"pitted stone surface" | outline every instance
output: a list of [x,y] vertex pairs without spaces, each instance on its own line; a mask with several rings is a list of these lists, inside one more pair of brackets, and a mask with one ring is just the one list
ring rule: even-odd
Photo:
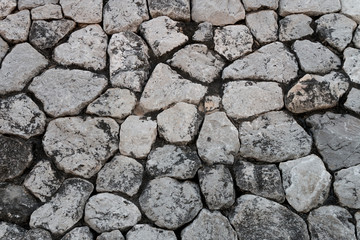
[[48,4],[56,4],[60,1],[58,0],[18,0],[18,6],[19,10],[35,8],[35,7],[42,6]]
[[277,40],[278,38],[278,24],[277,22],[278,18],[276,12],[272,10],[264,10],[259,12],[251,13],[247,14],[246,19],[246,24],[249,28],[252,34],[253,34],[257,41],[263,44],[269,43]]
[[60,3],[62,7],[65,17],[68,17],[72,19],[78,23],[100,23],[102,20],[102,15],[103,1],[101,0],[60,0]]
[[164,0],[149,0],[148,3],[149,11],[152,18],[155,18],[161,16],[167,16],[174,20],[183,21],[189,21],[191,20],[190,15],[190,0],[176,0],[172,1]]
[[122,234],[119,230],[114,230],[110,232],[105,232],[99,235],[96,239],[97,240],[125,240],[125,239]]
[[21,239],[25,236],[26,230],[23,228],[15,224],[0,221],[0,237],[1,239],[5,239],[14,240]]
[[255,11],[261,8],[265,8],[275,10],[277,10],[279,0],[242,0],[244,7],[246,11]]
[[46,4],[48,5],[41,6],[31,9],[31,16],[32,20],[44,20],[61,19],[63,18],[62,9],[60,5],[50,4]]
[[213,26],[211,23],[207,22],[203,22],[198,25],[198,28],[192,37],[192,38],[194,41],[203,42],[208,42],[212,40],[213,38]]
[[160,228],[151,227],[150,225],[144,224],[139,224],[137,225],[136,225],[128,232],[126,236],[127,240],[137,240],[141,239],[156,240],[175,240],[177,239],[175,234],[173,231],[160,229]]
[[360,209],[360,201],[358,197],[360,190],[360,184],[358,180],[360,176],[360,165],[355,165],[357,166],[350,167],[339,171],[335,173],[335,181],[333,185],[335,193],[339,200],[340,205],[351,208]]
[[24,10],[7,16],[4,20],[0,20],[0,35],[6,40],[12,43],[14,43],[23,42],[27,40],[31,23],[30,14],[29,10]]
[[347,74],[350,77],[351,81],[357,84],[360,84],[360,49],[357,49],[349,47],[350,48],[346,48],[344,52],[344,60],[343,69]]
[[359,24],[360,22],[360,6],[356,0],[340,0],[341,2],[341,13],[346,15],[354,20]]
[[61,240],[93,240],[93,235],[90,231],[89,227],[85,226],[86,227],[78,227],[73,229],[64,236]]
[[38,228],[34,228],[27,231],[23,239],[21,240],[52,240],[52,237],[49,231],[42,229]]
[[6,17],[8,15],[16,8],[17,4],[17,0],[2,0],[0,3],[0,18]]
[[295,14],[287,16],[279,21],[279,40],[282,41],[287,41],[296,40],[309,35],[312,35],[314,32],[310,25],[312,22],[312,18],[306,15],[302,14]]
[[285,16],[291,14],[302,13],[311,16],[316,16],[339,11],[341,9],[341,5],[340,0],[309,0],[305,2],[301,0],[280,0],[279,3],[279,13],[281,16]]
[[355,88],[352,88],[347,97],[347,99],[344,105],[346,108],[351,110],[359,114],[360,114],[360,100],[359,102],[360,96],[360,90]]

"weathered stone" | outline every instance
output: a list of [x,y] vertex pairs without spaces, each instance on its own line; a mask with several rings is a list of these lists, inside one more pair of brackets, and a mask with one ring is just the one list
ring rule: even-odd
[[263,164],[259,165],[244,161],[238,161],[235,165],[235,177],[237,186],[243,191],[248,191],[256,195],[270,199],[282,203],[285,199],[285,194],[282,186],[281,175],[279,170],[275,164]]
[[355,227],[353,223],[348,220],[352,219],[352,215],[344,208],[336,206],[323,206],[319,208],[312,211],[308,216],[307,221],[308,219],[309,230],[311,235],[311,239],[316,240],[324,240],[322,239],[332,240],[343,239],[356,240],[355,231]]
[[251,32],[259,43],[264,44],[272,42],[277,40],[278,38],[278,25],[277,21],[278,17],[275,11],[271,10],[265,10],[257,12],[253,13],[250,13],[246,15],[246,24],[249,28]]
[[360,192],[360,184],[358,180],[360,176],[360,165],[355,165],[357,166],[350,167],[339,171],[335,173],[335,181],[333,185],[335,194],[338,197],[340,205],[351,208],[360,209],[360,199],[356,196],[359,196]]
[[340,0],[341,2],[341,13],[345,15],[346,15],[354,20],[358,23],[360,23],[360,6],[357,0]]
[[191,20],[190,15],[190,0],[176,0],[172,1],[162,0],[149,0],[148,3],[150,14],[152,18],[155,18],[161,16],[167,16],[174,20],[183,21],[189,21]]
[[43,229],[37,228],[33,229],[29,229],[31,230],[27,231],[25,235],[21,240],[52,240],[52,236],[51,236],[50,232],[47,231]]
[[146,40],[149,45],[156,56],[161,56],[168,52],[172,51],[173,49],[182,45],[188,41],[188,37],[182,33],[182,28],[178,22],[171,19],[165,16],[161,16],[145,22],[140,25],[140,31],[143,36]]
[[24,10],[7,16],[4,20],[0,20],[0,35],[6,40],[12,43],[14,43],[23,42],[27,40],[31,23],[30,14],[29,10]]
[[104,7],[103,20],[103,28],[107,34],[111,34],[128,31],[136,32],[140,24],[144,21],[149,19],[148,11],[147,7],[146,0],[127,0],[123,1],[113,0],[109,0]]
[[97,240],[125,240],[125,239],[122,234],[119,230],[114,230],[110,232],[105,232],[99,235],[96,239]]
[[212,40],[213,38],[213,26],[211,23],[207,22],[203,22],[198,25],[198,29],[197,29],[192,37],[192,38],[194,41],[203,42],[208,42]]
[[239,128],[239,133],[241,145],[240,152],[241,156],[248,158],[253,158],[260,161],[269,162],[279,162],[291,159],[299,158],[307,155],[311,152],[312,139],[301,126],[297,123],[293,117],[281,111],[274,112],[269,112],[261,115],[252,121],[242,123]]
[[128,240],[137,240],[141,239],[156,240],[175,240],[177,239],[175,234],[173,231],[160,229],[161,228],[156,228],[146,224],[140,224],[136,225],[127,233],[126,238]]
[[64,236],[61,240],[93,240],[93,235],[90,231],[89,227],[85,226],[86,227],[78,227],[73,229]]
[[351,110],[359,114],[360,114],[360,100],[359,102],[360,96],[360,90],[355,88],[352,88],[347,97],[347,99],[344,105],[346,108]]
[[219,96],[215,95],[210,95],[212,96],[205,96],[204,103],[204,107],[206,112],[211,112],[220,108],[220,106],[221,98]]
[[316,110],[330,108],[336,106],[343,94],[345,94],[349,87],[348,79],[341,73],[336,72],[332,72],[324,76],[316,75],[312,75],[308,74],[303,77],[289,90],[285,99],[285,103],[287,108],[292,112],[297,113],[301,113]]
[[212,51],[208,49],[206,45],[200,44],[193,44],[185,47],[174,54],[173,58],[167,61],[171,66],[178,68],[188,73],[192,77],[204,83],[210,83],[214,81],[220,74],[225,64],[221,57]]
[[148,77],[150,67],[149,58],[149,50],[144,40],[140,37],[134,33],[130,32],[120,32],[122,33],[115,34],[111,37],[108,48],[108,52],[110,59],[110,81],[114,87],[121,87],[128,88],[134,91],[138,92],[142,91],[143,86]]
[[45,115],[33,101],[28,96],[23,93],[12,96],[6,98],[0,99],[0,134],[9,134],[19,136],[26,139],[43,133],[45,129],[45,122],[46,118]]
[[12,240],[16,240],[21,239],[25,236],[26,230],[23,228],[19,226],[14,224],[1,221],[0,222],[0,239]]
[[63,18],[62,9],[60,5],[50,4],[46,4],[48,5],[41,6],[31,9],[31,16],[32,20],[46,20],[57,19],[61,19]]
[[83,119],[79,117],[68,117],[66,118],[59,118],[52,121],[48,125],[47,130],[43,138],[43,143],[44,149],[47,155],[55,158],[55,162],[58,168],[68,173],[84,177],[89,178],[98,172],[106,161],[108,159],[118,150],[118,139],[119,127],[115,120],[108,118],[90,118],[90,117]]
[[35,8],[36,7],[45,5],[50,4],[56,4],[60,1],[58,0],[18,0],[18,8],[19,10]]
[[268,9],[277,10],[279,0],[242,0],[244,7],[246,11],[256,11],[256,10],[265,8]]
[[283,206],[277,203],[264,198],[248,194],[246,194],[237,199],[236,205],[230,214],[229,218],[231,223],[237,232],[239,239],[255,240],[260,239],[298,239],[309,240],[309,237],[306,223],[302,218]]
[[356,48],[360,48],[360,24],[355,31],[353,39],[353,42]]
[[315,16],[322,15],[327,13],[336,12],[340,10],[341,9],[341,5],[340,0],[320,0],[322,1],[314,0],[309,0],[305,2],[301,0],[280,0],[279,3],[279,13],[281,16],[285,16],[291,14],[295,14],[300,13],[305,14],[309,16]]
[[72,227],[82,218],[85,204],[93,190],[93,185],[89,182],[85,180],[77,178],[69,178],[65,180],[60,188],[52,199],[34,211],[31,216],[30,223],[30,227],[33,228],[39,227],[48,230],[55,235],[61,235],[63,234]]
[[191,12],[192,20],[196,22],[209,22],[217,26],[221,26],[233,24],[245,18],[245,11],[241,1],[237,0],[225,1],[227,0],[192,0],[192,8]]
[[101,0],[90,0],[92,1],[86,0],[60,0],[60,3],[62,7],[65,17],[68,17],[72,19],[76,22],[79,23],[100,23],[102,20],[102,15],[103,1]]
[[344,115],[328,112],[322,115],[317,114],[310,117],[305,121],[308,124],[315,140],[315,144],[324,161],[330,170],[335,170],[360,164],[360,145],[358,144],[360,141],[360,120],[350,115]]
[[104,167],[100,170],[97,176],[96,184],[96,188],[97,192],[118,192],[127,194],[129,196],[135,195],[138,191],[142,182],[143,173],[144,171],[143,167],[140,163],[133,159],[128,157],[122,156],[115,156],[110,162],[106,163]]
[[198,149],[198,153],[202,160],[206,163],[211,165],[216,163],[227,164],[233,164],[234,157],[238,152],[240,147],[240,143],[238,137],[238,133],[235,127],[230,120],[229,120],[224,112],[216,112],[205,116],[203,124],[199,135],[197,140],[196,145]]
[[226,112],[229,117],[237,120],[242,118],[246,118],[266,112],[274,110],[279,110],[284,106],[282,89],[278,83],[270,82],[237,81],[225,84],[224,88],[224,92],[222,100],[222,104]]
[[274,81],[282,83],[289,83],[293,79],[297,77],[298,67],[295,56],[290,52],[286,49],[285,45],[279,42],[275,42],[262,47],[258,50],[242,58],[237,60],[224,69],[222,76],[223,79],[256,79]]
[[306,15],[302,14],[295,14],[287,16],[279,21],[279,40],[282,41],[289,41],[296,40],[309,35],[312,35],[314,32],[310,25],[312,22],[312,18]]
[[2,0],[0,3],[0,19],[7,16],[8,15],[16,8],[17,4],[17,0]]
[[0,36],[0,63],[5,56],[9,49],[9,47],[6,41],[4,41]]
[[360,234],[360,212],[358,212],[360,211],[356,212],[354,216],[356,221],[356,227],[357,237],[359,240]]
[[142,210],[148,218],[154,222],[157,226],[169,229],[175,229],[193,220],[196,216],[203,206],[201,199],[199,187],[195,183],[188,181],[183,182],[167,177],[162,178],[158,178],[151,180],[139,198],[139,202]]
[[350,78],[352,82],[359,84],[360,84],[360,49],[350,48],[346,48],[344,52],[344,60],[343,69],[347,74]]
[[188,80],[183,78],[169,67],[167,64],[159,63],[155,68],[146,85],[141,97],[140,102],[140,107],[146,112],[154,111],[163,109],[175,103],[181,102],[185,102],[194,104],[198,104],[204,96],[207,90],[207,87],[192,82]]

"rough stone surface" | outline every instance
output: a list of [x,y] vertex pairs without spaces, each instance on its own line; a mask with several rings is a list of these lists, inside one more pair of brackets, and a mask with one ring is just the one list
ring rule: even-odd
[[160,229],[160,228],[151,227],[150,225],[144,224],[139,224],[137,225],[136,225],[127,233],[126,238],[128,240],[137,240],[141,239],[154,240],[175,240],[177,239],[175,234],[173,231]]
[[257,41],[263,44],[269,43],[277,40],[278,38],[278,24],[277,22],[278,18],[276,12],[272,10],[264,10],[262,11],[257,12],[253,13],[250,13],[246,15],[246,24],[249,28],[252,34],[253,34]]
[[99,235],[96,239],[97,240],[125,240],[125,239],[122,234],[119,230],[114,230],[110,232],[105,232]]
[[73,229],[64,236],[61,240],[93,240],[93,235],[90,231],[89,227],[85,226],[86,227],[78,227]]
[[35,8],[35,7],[42,6],[48,4],[56,4],[60,1],[58,0],[18,0],[18,8],[19,10]]
[[360,100],[359,102],[360,96],[360,90],[355,88],[352,88],[347,97],[347,99],[344,105],[346,108],[351,110],[359,114],[360,114]]
[[206,112],[211,112],[220,108],[220,106],[221,98],[219,96],[215,95],[210,95],[212,96],[205,96],[204,103],[204,107]]
[[356,48],[360,48],[360,27],[359,25],[355,31],[353,39],[353,42]]
[[164,0],[149,0],[148,3],[149,11],[152,18],[155,18],[161,16],[167,16],[174,20],[183,21],[189,21],[191,20],[190,15],[190,0],[176,0],[172,1]]
[[292,116],[280,111],[275,112],[271,112],[261,115],[252,121],[242,123],[239,128],[239,133],[241,145],[240,152],[241,156],[267,162],[279,162],[291,159],[294,159],[308,155],[311,149],[312,139],[305,131],[295,120]]
[[6,41],[4,41],[0,36],[0,62],[1,62],[3,58],[4,58],[7,53],[9,49],[9,47]]
[[314,32],[310,25],[312,22],[312,18],[306,15],[302,14],[294,14],[285,17],[279,21],[279,40],[282,41],[287,41],[296,40],[313,34]]
[[360,227],[360,212],[358,212],[360,211],[356,212],[354,216],[356,221],[356,227],[357,237],[359,240],[360,235],[360,231],[359,233]]
[[59,118],[52,121],[48,125],[47,130],[43,138],[44,149],[47,155],[55,158],[55,163],[59,169],[69,173],[87,178],[91,177],[99,171],[108,158],[110,158],[118,149],[118,139],[119,127],[115,120],[107,118],[90,118],[90,117],[83,119],[79,117],[69,117],[65,118]]
[[352,82],[359,84],[360,84],[360,49],[350,48],[350,47],[344,50],[344,60],[343,69],[347,74],[350,78]]
[[68,17],[72,19],[78,23],[100,23],[102,20],[102,15],[103,1],[101,0],[90,0],[92,1],[86,0],[60,0],[60,3],[62,7],[65,17]]
[[62,9],[60,5],[51,4],[47,4],[47,5],[36,7],[38,8],[33,8],[31,11],[31,16],[32,20],[44,20],[61,19],[63,18]]
[[216,112],[205,116],[203,124],[197,140],[196,145],[198,149],[198,153],[202,160],[206,163],[211,165],[216,163],[227,164],[232,164],[234,161],[234,156],[238,153],[240,146],[237,130],[230,120],[229,120],[224,112]]
[[291,14],[301,13],[305,14],[309,16],[315,16],[322,15],[327,13],[336,12],[340,10],[341,9],[341,5],[340,0],[310,0],[303,2],[305,1],[299,0],[280,0],[279,3],[279,13],[281,16],[285,16]]
[[4,20],[0,20],[0,35],[6,40],[12,43],[14,43],[23,42],[27,40],[31,23],[30,14],[29,10],[24,10],[7,16]]
[[360,201],[358,197],[360,193],[360,184],[358,180],[360,176],[360,165],[355,165],[357,166],[350,167],[339,171],[335,173],[334,191],[339,200],[340,205],[345,206],[350,208],[354,208],[359,209],[360,207]]
[[197,29],[192,37],[192,38],[194,41],[203,42],[208,42],[212,40],[213,38],[213,26],[211,23],[207,22],[203,22],[198,25],[198,29]]
[[0,3],[0,18],[6,17],[8,15],[16,8],[17,4],[17,0],[2,0]]
[[14,240],[21,239],[25,236],[26,230],[23,228],[15,224],[0,221],[0,239],[4,239]]
[[163,178],[158,178],[151,180],[139,198],[139,202],[142,210],[148,218],[152,220],[157,226],[169,229],[175,229],[194,219],[203,206],[201,200],[199,187],[194,183],[189,181],[181,182],[171,178],[165,177]]
[[284,106],[282,89],[278,83],[270,82],[237,81],[233,82],[230,82],[224,85],[224,92],[222,100],[222,104],[227,114],[230,118],[237,119],[247,118],[252,116],[273,110],[279,110]]
[[279,0],[242,0],[244,7],[246,11],[256,11],[256,10],[264,8],[268,9],[277,10]]
[[52,236],[51,236],[50,232],[47,231],[43,229],[37,228],[33,229],[29,229],[31,230],[27,231],[23,239],[21,240],[52,240]]
[[360,22],[360,6],[357,0],[340,0],[341,2],[341,13],[346,15],[354,20],[359,24]]

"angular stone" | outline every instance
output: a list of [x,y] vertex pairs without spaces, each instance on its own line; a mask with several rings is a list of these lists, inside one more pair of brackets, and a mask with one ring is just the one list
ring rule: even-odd
[[312,35],[314,32],[310,25],[312,22],[312,18],[306,15],[302,14],[295,14],[287,16],[279,21],[279,40],[282,41],[290,41],[299,39],[309,35]]
[[52,240],[52,236],[51,236],[50,232],[47,231],[43,229],[37,228],[33,229],[29,229],[31,230],[27,231],[23,239],[21,240]]
[[146,112],[154,111],[163,109],[175,103],[182,102],[192,103],[197,105],[201,100],[204,96],[207,91],[207,87],[199,84],[194,83],[188,80],[183,78],[169,67],[167,64],[159,63],[155,68],[146,85],[141,97],[140,102],[140,107]]
[[260,161],[269,162],[279,162],[291,159],[299,158],[307,155],[310,153],[312,144],[312,139],[301,126],[297,123],[293,117],[281,111],[277,111],[275,112],[269,112],[259,116],[255,120],[241,123],[239,129],[239,133],[241,145],[240,152],[241,156],[248,158],[253,158]]
[[191,12],[192,20],[196,22],[209,22],[217,26],[221,26],[233,24],[245,18],[245,11],[241,1],[237,0],[225,1],[227,0],[192,0],[192,10]]
[[[360,84],[360,49],[357,49],[349,47],[350,48],[346,48],[343,55],[344,55],[344,60],[343,69],[350,78],[352,82],[357,83],[355,84]],[[5,59],[4,62],[6,59],[5,57]]]
[[309,237],[306,223],[302,218],[291,211],[287,208],[277,203],[254,195],[246,194],[238,198],[235,207],[230,214],[229,218],[231,223],[237,232],[239,239],[255,240],[260,239],[298,239],[309,240]]
[[[231,207],[235,201],[235,192],[233,184],[233,180],[230,172],[228,168],[223,165],[216,165],[202,168],[198,171],[199,182],[202,194],[204,195],[207,206],[212,210],[217,210]],[[221,189],[221,191],[218,190]]]
[[360,27],[359,25],[355,31],[353,39],[353,42],[356,48],[360,48]]
[[0,19],[7,16],[8,15],[16,8],[17,4],[17,0],[2,0],[0,3]]
[[352,88],[347,97],[347,99],[344,105],[346,108],[351,110],[359,114],[360,114],[360,100],[359,102],[360,96],[360,90],[355,88]]
[[31,16],[32,20],[44,20],[61,19],[63,18],[62,9],[60,5],[50,4],[48,4],[46,5],[31,9]]
[[228,116],[231,118],[238,120],[242,118],[246,118],[266,112],[274,110],[279,110],[284,106],[282,89],[278,83],[270,82],[237,81],[233,81],[235,82],[230,82],[224,85],[224,91],[222,100],[222,104]]
[[151,180],[139,198],[139,202],[142,210],[148,218],[154,222],[157,226],[169,229],[176,229],[194,219],[203,206],[201,199],[199,187],[194,183],[189,181],[181,182],[171,178],[165,177],[163,178],[158,178]]
[[344,208],[337,206],[323,206],[319,208],[312,211],[308,216],[307,221],[308,219],[309,230],[311,235],[311,239],[316,240],[320,240],[324,239],[331,240],[343,239],[356,240],[355,232],[355,228],[354,224],[350,220],[352,219],[352,215]]
[[310,111],[329,108],[334,107],[338,104],[340,98],[345,94],[349,87],[349,83],[347,77],[341,73],[336,72],[332,72],[324,76],[307,74],[298,81],[288,92],[285,99],[285,103],[288,110],[295,113],[302,113]]
[[73,229],[64,236],[61,240],[80,240],[78,239],[85,240],[93,240],[93,235],[90,231],[89,227],[85,226],[86,227],[78,227]]
[[341,13],[351,18],[359,24],[360,22],[360,6],[357,0],[340,0],[341,2]]
[[133,227],[126,235],[126,239],[129,240],[149,239],[150,240],[175,240],[177,239],[175,234],[173,231],[160,229],[161,228],[156,228],[146,224],[138,224]]
[[335,181],[333,185],[335,194],[339,200],[340,205],[351,208],[356,208],[356,209],[360,208],[360,199],[356,196],[359,196],[360,192],[360,184],[358,180],[360,176],[360,165],[355,165],[357,166],[350,167],[339,171],[335,173]]
[[182,45],[188,41],[188,37],[184,34],[183,35],[183,30],[178,21],[173,21],[173,20],[166,16],[162,16],[150,20],[141,24],[140,27],[140,32],[143,36],[149,45],[156,56],[161,56],[168,52],[172,51],[173,49]]
[[69,178],[64,181],[62,185],[55,195],[51,200],[40,207],[33,212],[29,223],[31,228],[39,227],[48,230],[55,235],[61,235],[71,228],[82,218],[86,202],[93,190],[93,185],[89,182],[85,180],[77,178]]
[[262,47],[258,50],[242,58],[237,60],[224,69],[222,76],[223,79],[250,79],[265,80],[274,81],[282,83],[289,83],[293,79],[297,77],[298,67],[295,56],[291,52],[287,50],[284,44],[279,42],[275,42]]
[[213,96],[206,96],[204,100],[204,107],[206,112],[211,112],[220,108],[221,97],[220,99],[220,97],[216,95],[211,95]]
[[108,118],[90,118],[90,117],[83,119],[79,117],[69,117],[65,118],[59,118],[52,121],[48,125],[47,130],[43,138],[43,143],[44,149],[47,155],[54,158],[57,167],[65,172],[87,178],[91,177],[98,172],[106,161],[108,159],[118,150],[118,139],[119,127],[115,120]]
[[14,43],[23,42],[27,40],[31,23],[30,14],[29,10],[24,10],[7,16],[4,20],[0,20],[0,35],[6,40],[12,43]]
[[165,110],[157,115],[157,120],[159,131],[159,135],[165,139],[168,142],[175,144],[186,144],[193,140],[197,134],[199,130],[203,118],[198,111],[197,107],[195,105],[181,102]]
[[21,239],[25,236],[26,230],[23,228],[15,224],[0,221],[0,239],[13,240]]
[[100,23],[102,20],[102,15],[103,1],[101,0],[60,0],[60,3],[62,7],[65,17],[68,17],[74,20],[75,22],[80,23]]
[[197,140],[196,145],[198,149],[198,153],[202,160],[209,165],[217,163],[224,164],[233,164],[234,156],[238,153],[240,146],[237,130],[230,120],[229,120],[224,112],[216,112],[205,116],[205,118],[199,135]]
[[126,0],[122,1],[114,0],[110,0],[104,5],[103,20],[103,27],[105,32],[110,35],[111,34],[128,31],[136,32],[140,24],[144,21],[149,19],[148,11],[147,7],[146,0]]
[[204,42],[208,42],[212,40],[213,38],[213,26],[211,23],[207,22],[203,22],[198,25],[198,29],[197,29],[192,37],[193,41]]
[[4,58],[7,53],[9,49],[9,47],[6,41],[4,41],[0,36],[0,62],[1,62],[3,58]]
[[19,10],[35,8],[35,7],[42,6],[48,4],[56,4],[60,1],[58,0],[18,0],[18,8]]
[[105,232],[99,235],[96,239],[97,240],[125,240],[125,239],[122,234],[119,230],[115,230],[110,232]]
[[0,134],[9,134],[19,136],[26,139],[30,138],[30,137],[42,134],[45,130],[46,119],[45,115],[33,101],[28,96],[23,93],[12,96],[6,98],[0,99]]
[[354,117],[346,114],[344,115],[328,112],[322,115],[317,114],[310,117],[305,121],[309,126],[315,140],[315,144],[324,161],[329,169],[334,171],[343,168],[353,166],[360,164],[360,144],[359,146],[360,138],[360,119]]
[[191,20],[190,15],[190,0],[176,0],[172,1],[162,0],[149,0],[148,5],[151,17],[154,18],[161,16],[167,16],[174,20],[182,21],[186,21],[188,22]]
[[242,0],[245,10],[249,12],[250,11],[256,11],[256,10],[265,8],[268,9],[277,10],[279,0]]
[[257,41],[263,44],[269,43],[277,40],[278,38],[278,22],[277,24],[278,17],[275,11],[271,10],[264,10],[262,11],[257,12],[253,13],[250,13],[246,15],[246,24],[249,28],[252,34],[253,34]]
[[341,5],[340,0],[324,0],[320,1],[316,0],[310,0],[303,2],[305,1],[299,0],[280,0],[279,3],[279,13],[281,16],[285,16],[291,14],[295,14],[300,13],[305,14],[309,16],[315,16],[322,15],[327,13],[336,12],[340,10],[341,9]]
[[174,67],[178,68],[187,73],[192,77],[204,83],[210,83],[214,81],[220,74],[225,64],[221,57],[212,51],[208,49],[206,45],[200,44],[191,44],[193,45],[188,45],[174,54],[172,59],[168,59],[167,63]]
[[107,36],[100,26],[101,25],[90,25],[84,28],[79,30],[72,33],[67,43],[62,44],[58,46],[54,49],[53,59],[60,64],[67,66],[74,64],[87,69],[101,70],[106,67],[106,62]]
[[259,165],[244,161],[238,161],[235,165],[235,177],[237,186],[243,191],[247,191],[253,194],[273,200],[282,203],[285,199],[285,195],[282,184],[280,171],[275,164],[263,164]]
[[137,92],[141,92],[144,84],[148,77],[149,72],[150,68],[149,57],[149,50],[144,40],[140,37],[134,33],[130,32],[120,32],[122,33],[115,34],[111,37],[107,51],[109,55],[110,59],[110,81],[114,87],[119,87],[128,88],[132,90]]

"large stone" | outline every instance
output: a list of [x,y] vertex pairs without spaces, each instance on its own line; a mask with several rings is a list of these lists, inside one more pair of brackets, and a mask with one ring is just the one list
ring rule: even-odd
[[141,213],[137,207],[131,202],[119,196],[109,193],[101,193],[91,197],[87,203],[85,209],[85,214],[84,219],[87,224],[94,230],[99,233],[115,230],[124,230],[135,225],[141,218]]
[[125,239],[122,234],[119,230],[114,230],[110,232],[105,232],[97,236],[96,240],[125,240]]
[[55,235],[61,235],[74,226],[83,216],[85,204],[93,190],[93,185],[89,182],[85,180],[77,178],[69,178],[65,180],[60,188],[52,199],[37,209],[32,213],[29,225],[33,228],[39,227],[48,230]]
[[[349,47],[350,48],[346,48],[343,55],[344,55],[344,60],[343,69],[350,78],[352,82],[357,83],[355,84],[360,84],[360,49],[357,49]],[[4,62],[6,59],[5,57],[5,59]]]
[[239,126],[239,133],[241,145],[240,152],[241,156],[248,158],[253,158],[260,161],[269,162],[279,162],[291,159],[299,158],[307,155],[310,153],[312,144],[312,139],[301,126],[297,123],[293,117],[281,111],[271,112],[261,115],[252,121],[244,122]]
[[360,164],[360,144],[359,146],[360,138],[360,119],[359,119],[347,114],[343,115],[328,112],[322,115],[317,114],[310,117],[305,121],[308,124],[315,140],[315,144],[324,161],[330,170],[335,170]]
[[7,16],[8,15],[16,8],[17,4],[17,0],[2,0],[0,3],[0,19]]
[[250,79],[265,80],[274,81],[282,83],[289,83],[293,79],[297,77],[298,67],[295,56],[291,52],[286,49],[285,45],[279,42],[275,42],[262,47],[258,50],[242,58],[237,60],[224,69],[222,76],[223,79]]
[[175,234],[173,231],[160,229],[161,228],[156,228],[146,224],[138,224],[133,227],[126,235],[126,239],[129,240],[137,240],[141,239],[154,240],[175,240],[177,239]]
[[355,31],[353,39],[354,46],[357,48],[360,48],[360,24]]
[[23,93],[12,96],[6,98],[0,99],[0,134],[9,134],[19,136],[23,138],[27,139],[33,136],[39,135],[43,133],[45,129],[45,124],[46,119],[45,115],[33,101],[28,96]]
[[250,11],[256,11],[256,10],[265,8],[268,9],[277,10],[279,0],[242,0],[245,10],[249,12]]
[[208,22],[204,22],[199,24],[197,29],[192,37],[193,40],[199,42],[208,42],[212,41],[213,37],[213,25],[210,23]]
[[259,43],[264,44],[272,42],[277,40],[278,38],[278,22],[277,24],[278,17],[275,11],[271,10],[265,10],[257,12],[253,13],[250,13],[246,15],[246,24],[249,28],[251,32]]
[[205,118],[199,135],[197,140],[196,145],[198,149],[198,153],[202,160],[206,163],[211,165],[216,163],[227,164],[233,164],[234,160],[234,156],[238,153],[240,146],[237,130],[230,120],[229,120],[224,112],[216,112],[205,116]]
[[46,4],[48,5],[41,6],[31,9],[31,16],[32,20],[44,20],[61,19],[63,18],[62,9],[60,5],[50,4]]
[[0,36],[0,62],[1,62],[3,58],[4,58],[7,53],[9,49],[9,46],[6,41],[4,41]]
[[35,8],[35,7],[42,6],[48,4],[56,4],[60,1],[58,0],[18,0],[18,8],[19,10]]
[[25,236],[20,240],[52,240],[52,237],[49,231],[43,229],[37,228],[33,228],[35,229],[30,229],[30,230],[26,232]]
[[12,43],[14,43],[23,42],[27,40],[31,23],[30,14],[29,10],[24,10],[7,16],[4,20],[0,20],[0,35],[6,40]]
[[108,159],[118,150],[118,139],[119,127],[115,120],[108,118],[90,118],[90,117],[83,119],[79,117],[68,117],[66,118],[59,118],[52,121],[48,125],[47,130],[43,138],[43,143],[44,149],[47,155],[54,158],[56,164],[59,169],[71,174],[81,176],[88,179],[98,172],[106,161]]
[[347,99],[344,105],[346,108],[351,110],[359,114],[360,114],[360,100],[359,102],[360,96],[360,90],[355,88],[352,88],[347,97]]
[[310,0],[303,2],[305,1],[299,0],[280,0],[279,3],[279,13],[281,16],[285,16],[291,14],[303,13],[309,16],[315,16],[322,15],[327,13],[336,12],[340,10],[341,9],[341,5],[340,0]]
[[239,239],[255,240],[260,239],[296,239],[309,240],[309,237],[306,223],[302,218],[283,206],[277,203],[264,198],[248,194],[246,194],[237,199],[236,205],[230,214],[229,218],[231,223],[237,232]]
[[335,173],[335,181],[333,185],[335,194],[339,200],[340,205],[351,208],[360,209],[360,200],[358,197],[360,193],[360,184],[358,180],[360,176],[360,165],[355,165],[357,166],[350,167],[339,171]]
[[162,178],[158,178],[151,180],[139,198],[139,202],[142,210],[148,218],[154,222],[157,226],[169,229],[176,229],[194,219],[203,206],[201,199],[199,187],[195,183],[188,181],[183,182],[167,177]]
[[224,87],[224,91],[222,100],[222,104],[226,112],[229,117],[237,120],[253,116],[270,111],[275,110],[280,110],[284,106],[282,89],[278,83],[270,82],[237,81],[227,83]]
[[89,227],[85,226],[86,227],[77,227],[73,229],[64,236],[61,240],[93,240],[93,235],[90,231]]
[[23,239],[24,235],[25,237],[26,230],[23,228],[15,224],[9,223],[2,221],[0,221],[0,239],[9,240],[14,240]]
[[102,20],[102,15],[103,1],[101,0],[60,0],[60,3],[62,7],[65,17],[68,17],[74,20],[75,22],[80,23],[100,23]]
[[282,41],[290,41],[299,39],[313,34],[314,32],[310,25],[312,22],[312,18],[306,15],[302,14],[295,14],[287,16],[279,21],[279,40]]
[[233,24],[245,18],[245,11],[243,6],[240,0],[232,0],[228,1],[224,0],[192,0],[192,7],[191,12],[192,20],[196,22],[209,22],[217,26],[221,26]]
[[358,23],[360,23],[360,6],[357,0],[340,0],[341,2],[341,13],[346,15],[354,20]]
[[149,0],[148,2],[149,10],[151,17],[154,18],[161,16],[167,16],[174,20],[183,21],[189,21],[191,20],[190,15],[190,0],[176,0],[172,1],[164,0]]

